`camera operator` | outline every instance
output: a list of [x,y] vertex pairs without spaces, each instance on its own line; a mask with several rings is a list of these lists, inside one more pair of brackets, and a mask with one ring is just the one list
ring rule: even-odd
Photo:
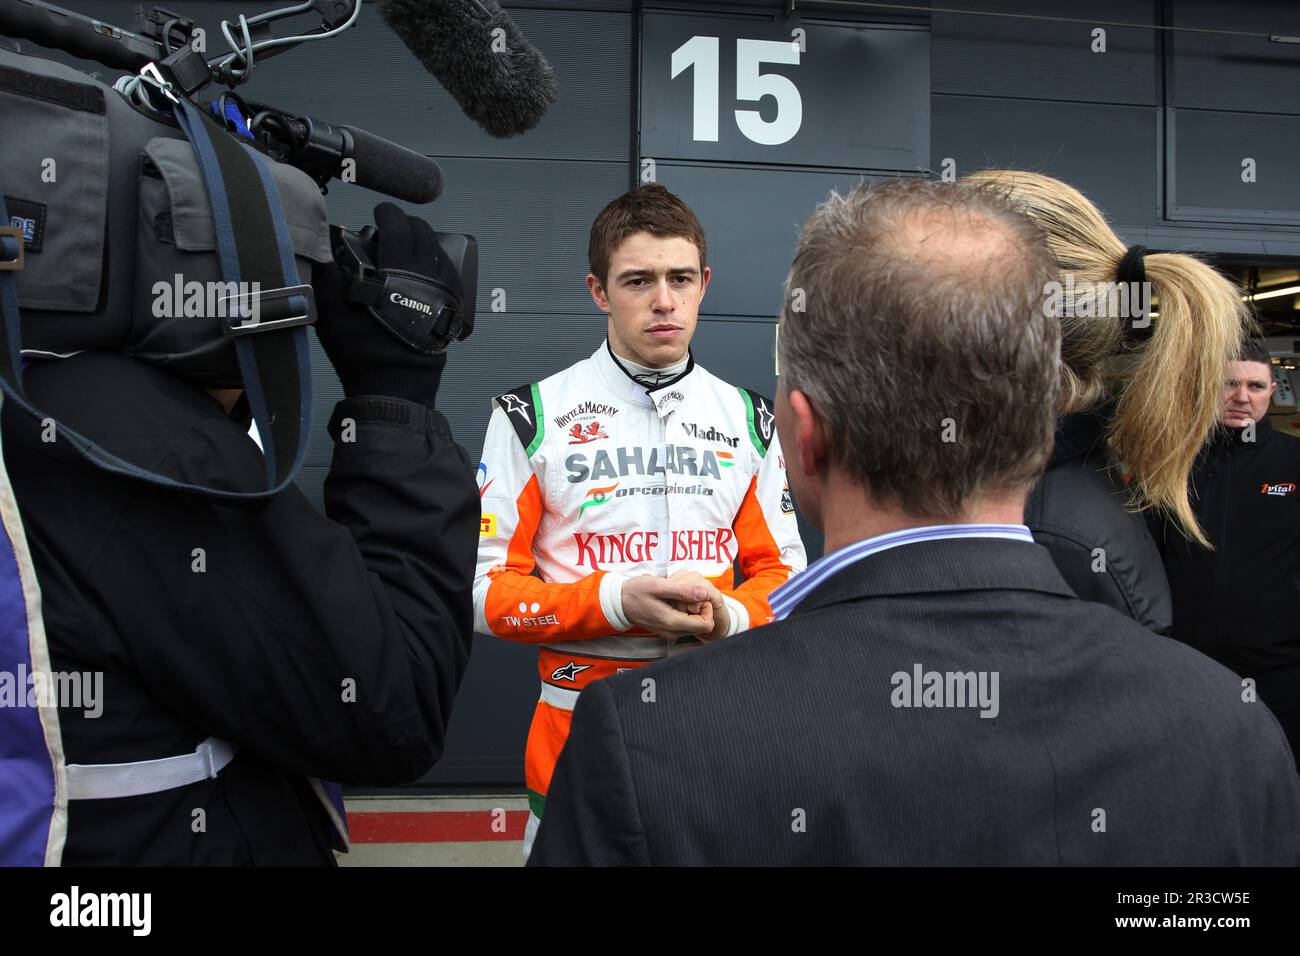
[[[320,516],[295,486],[252,504],[235,504],[149,485],[101,471],[9,402],[3,412],[4,453],[37,572],[53,670],[103,673],[101,715],[58,707],[66,764],[91,765],[110,791],[114,781],[152,781],[153,791],[129,795],[70,793],[64,864],[333,864],[330,798],[317,779],[391,785],[416,779],[437,760],[472,642],[472,588],[479,511],[472,467],[434,403],[447,356],[419,354],[345,298],[337,265],[314,270],[318,336],[345,390],[327,426],[335,444]],[[182,482],[216,488],[256,491],[266,471],[236,392],[209,393],[155,366],[116,353],[82,352],[66,359],[32,362],[25,375],[28,394],[53,420]],[[377,207],[377,267],[431,275],[437,244],[429,225],[386,203]],[[190,767],[197,752],[215,774],[178,784],[149,760]],[[135,765],[115,775],[105,764]]]

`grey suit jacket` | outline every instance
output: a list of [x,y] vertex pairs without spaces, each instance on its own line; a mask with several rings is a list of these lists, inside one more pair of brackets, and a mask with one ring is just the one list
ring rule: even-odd
[[1293,758],[1275,719],[1262,703],[1244,701],[1240,678],[1211,660],[1105,607],[1076,599],[1040,545],[997,539],[959,539],[908,544],[866,558],[819,584],[785,620],[687,654],[592,684],[583,694],[552,784],[530,864],[818,864],[1243,865],[1300,863],[1300,787]]

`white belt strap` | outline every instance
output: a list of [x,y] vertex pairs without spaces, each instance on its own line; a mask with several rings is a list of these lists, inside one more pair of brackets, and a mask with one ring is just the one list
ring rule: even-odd
[[580,694],[579,690],[575,689],[561,688],[543,681],[541,685],[541,692],[540,699],[557,708],[569,711],[574,710]]
[[100,799],[142,795],[177,788],[215,777],[232,760],[237,748],[232,744],[211,736],[201,743],[193,753],[158,759],[126,763],[89,765],[67,764],[67,799]]

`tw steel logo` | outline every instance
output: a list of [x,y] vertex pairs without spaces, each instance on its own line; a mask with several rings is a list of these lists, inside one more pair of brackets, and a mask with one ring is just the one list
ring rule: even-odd
[[521,602],[518,606],[519,616],[511,615],[502,615],[501,619],[503,623],[511,627],[520,628],[529,628],[543,626],[562,626],[556,614],[540,614],[542,608],[539,603],[534,602],[530,605],[526,602]]
[[734,563],[735,536],[731,528],[677,530],[670,532],[667,542],[667,554],[662,554],[660,533],[653,531],[631,531],[615,533],[574,533],[577,565],[602,571],[605,564],[637,564],[657,561],[686,562]]

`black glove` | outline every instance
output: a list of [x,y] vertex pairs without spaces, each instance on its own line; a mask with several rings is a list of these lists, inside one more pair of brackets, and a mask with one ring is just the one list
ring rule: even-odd
[[[340,379],[346,396],[375,395],[406,399],[433,409],[447,354],[424,355],[410,348],[363,307],[346,301],[343,275],[336,263],[313,264],[313,279],[318,315],[316,329],[319,340]],[[406,214],[396,204],[384,202],[373,210],[377,232],[376,268],[399,269],[420,274],[432,274],[440,251],[431,226],[423,220]]]

